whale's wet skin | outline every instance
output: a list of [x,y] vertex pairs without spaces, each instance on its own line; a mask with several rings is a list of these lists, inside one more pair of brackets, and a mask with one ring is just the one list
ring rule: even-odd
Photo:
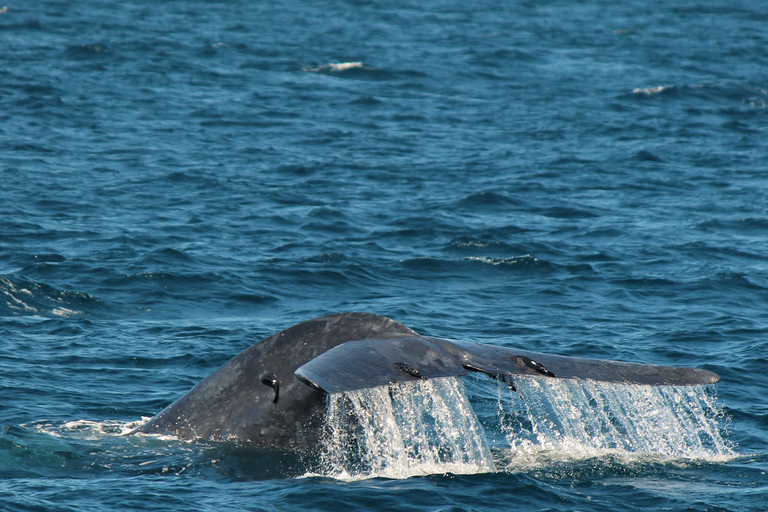
[[[719,432],[717,408],[703,387],[718,382],[717,374],[692,368],[645,365],[548,355],[520,350],[425,337],[389,318],[363,313],[344,313],[315,319],[279,332],[241,353],[153,418],[133,431],[137,434],[154,434],[302,451],[311,471],[343,478],[379,476],[402,477],[433,473],[472,473],[496,471],[492,450],[514,460],[520,451],[554,451],[560,456],[591,456],[608,451],[655,454],[666,458],[715,458],[733,455]],[[490,427],[504,434],[502,443],[491,443],[466,394],[463,379],[469,373],[486,375],[485,384],[500,389],[495,405],[498,424]],[[514,412],[510,396],[516,397],[523,409]]]

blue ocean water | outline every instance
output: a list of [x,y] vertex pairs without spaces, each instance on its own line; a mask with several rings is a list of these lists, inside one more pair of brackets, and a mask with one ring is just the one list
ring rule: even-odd
[[[501,510],[765,510],[768,499],[768,156],[768,4],[746,0],[590,1],[319,1],[88,1],[29,0],[0,9],[0,499],[3,510]],[[700,367],[722,375],[715,388],[724,436],[734,448],[731,458],[626,459],[612,455],[561,459],[545,452],[544,459],[491,472],[351,480],[303,475],[300,461],[239,447],[118,436],[131,425],[158,412],[241,350],[279,330],[314,317],[340,311],[365,311],[389,316],[425,334],[575,356]]]

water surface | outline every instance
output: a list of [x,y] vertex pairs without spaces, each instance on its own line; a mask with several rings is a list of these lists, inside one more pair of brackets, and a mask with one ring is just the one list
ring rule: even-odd
[[[41,1],[11,3],[0,15],[0,365],[0,499],[7,510],[362,510],[553,510],[763,510],[768,496],[768,376],[768,184],[765,142],[768,138],[768,6],[744,0],[474,2],[436,1],[209,2],[201,1]],[[348,481],[304,474],[295,457],[224,446],[116,435],[163,408],[248,345],[297,322],[340,311],[366,311],[392,317],[420,333],[568,355],[699,367],[719,373],[723,381],[707,392],[734,458],[621,456],[613,452],[559,458],[539,436],[528,437],[532,463],[505,463],[495,444],[505,439],[503,430],[486,429],[496,471]],[[468,386],[480,422],[497,417],[497,395]]]

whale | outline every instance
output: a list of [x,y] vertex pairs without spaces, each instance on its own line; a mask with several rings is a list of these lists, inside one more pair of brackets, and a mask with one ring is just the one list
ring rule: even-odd
[[577,379],[656,386],[692,386],[713,384],[719,381],[718,374],[698,368],[642,364],[538,353],[514,348],[425,336],[390,318],[374,314],[353,312],[333,314],[303,322],[274,334],[242,351],[132,433],[172,435],[184,440],[207,440],[304,452],[313,451],[321,440],[329,395],[405,382],[466,375],[470,372],[478,372],[508,383],[514,391],[513,378],[527,376],[545,379]]

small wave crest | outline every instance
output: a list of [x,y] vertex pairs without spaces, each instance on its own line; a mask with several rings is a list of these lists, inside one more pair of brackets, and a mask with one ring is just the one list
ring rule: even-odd
[[382,69],[359,62],[352,62],[330,63],[317,66],[306,66],[301,69],[305,72],[347,78],[353,78],[375,80],[384,77],[386,73]]
[[343,63],[331,63],[315,67],[308,66],[303,68],[303,71],[317,73],[336,73],[343,72],[355,69],[376,69],[364,65],[362,62],[345,62]]
[[68,317],[89,313],[103,306],[102,302],[89,294],[67,290],[61,290],[49,285],[22,278],[0,276],[0,316],[31,316],[54,317]]
[[672,84],[634,88],[631,95],[635,98],[694,98],[704,101],[703,105],[710,103],[720,103],[724,101],[733,105],[738,104],[756,108],[765,108],[768,103],[768,91],[763,88],[733,82],[710,84]]
[[673,85],[666,85],[664,86],[660,86],[645,88],[637,88],[632,91],[633,94],[644,94],[648,96],[672,92],[677,88]]

